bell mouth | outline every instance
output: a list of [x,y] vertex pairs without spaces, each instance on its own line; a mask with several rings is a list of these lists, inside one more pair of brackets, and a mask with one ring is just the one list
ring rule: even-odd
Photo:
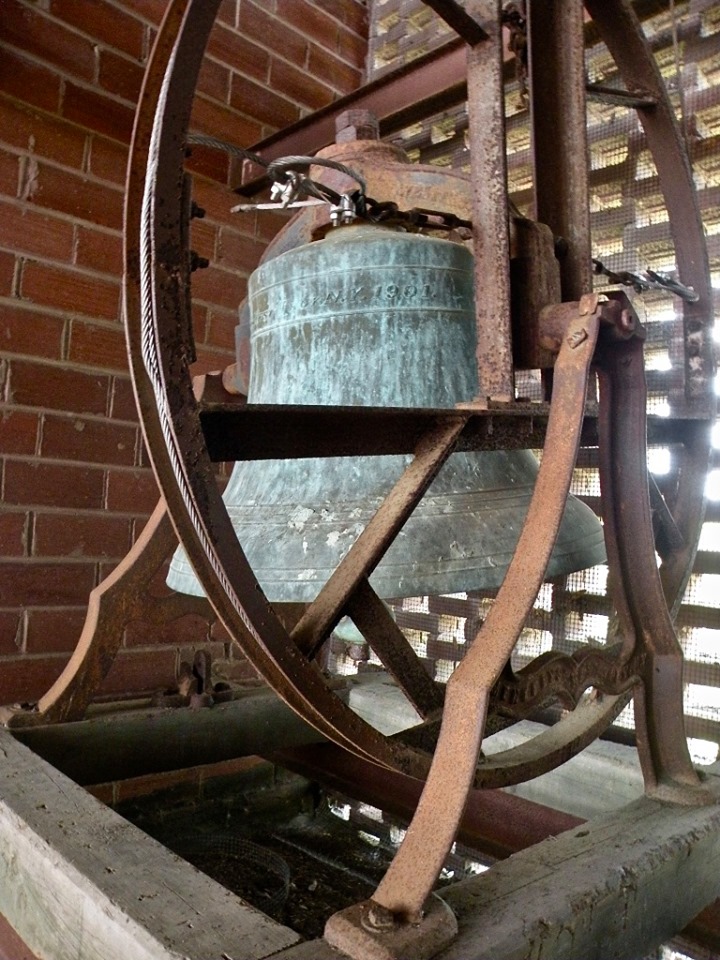
[[[228,511],[242,547],[265,595],[272,602],[312,602],[362,531],[407,463],[405,457],[371,457],[363,458],[328,458],[310,461],[262,461],[237,464],[224,495]],[[370,578],[374,590],[384,599],[499,589],[514,553],[533,492],[538,463],[529,451],[497,451],[490,453],[461,453],[451,456]],[[546,576],[547,580],[605,562],[604,530],[590,508],[571,495],[568,500]],[[183,552],[178,549],[170,567],[167,584],[180,592],[202,595],[202,590]]]

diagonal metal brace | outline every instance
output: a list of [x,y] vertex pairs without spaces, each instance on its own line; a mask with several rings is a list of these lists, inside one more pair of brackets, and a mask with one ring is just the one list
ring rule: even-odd
[[572,477],[582,425],[587,381],[600,326],[598,295],[588,295],[576,305],[576,311],[565,332],[555,370],[555,386],[548,427],[545,451],[527,517],[512,561],[493,607],[466,655],[449,680],[439,740],[430,771],[418,808],[396,857],[371,900],[330,917],[324,935],[331,944],[357,958],[381,960],[418,960],[432,956],[455,936],[457,929],[454,918],[427,899],[453,842],[474,776],[485,726],[490,693],[512,651],[542,582],[560,525]]

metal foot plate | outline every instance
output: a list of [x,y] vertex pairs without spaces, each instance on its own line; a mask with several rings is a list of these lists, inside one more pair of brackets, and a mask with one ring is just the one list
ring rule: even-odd
[[456,937],[458,930],[456,918],[449,906],[437,896],[432,895],[427,902],[423,916],[419,923],[403,923],[397,921],[386,927],[376,927],[371,921],[372,912],[378,908],[371,900],[354,905],[331,916],[327,922],[324,933],[325,939],[330,945],[342,951],[355,960],[427,960],[434,956]]

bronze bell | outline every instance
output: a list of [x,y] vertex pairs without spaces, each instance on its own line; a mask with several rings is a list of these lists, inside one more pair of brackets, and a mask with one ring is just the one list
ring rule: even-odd
[[[472,255],[461,243],[364,224],[336,228],[325,239],[294,248],[262,264],[249,280],[252,360],[248,401],[252,403],[305,404],[449,408],[478,395]],[[268,599],[273,602],[309,602],[314,598],[402,472],[407,456],[238,462],[223,496],[242,547]],[[370,580],[381,598],[433,595],[499,587],[516,546],[537,475],[537,462],[529,450],[452,454]],[[547,574],[551,578],[605,561],[603,529],[590,508],[570,496]],[[167,583],[178,591],[195,594],[203,592],[182,550],[176,551]]]

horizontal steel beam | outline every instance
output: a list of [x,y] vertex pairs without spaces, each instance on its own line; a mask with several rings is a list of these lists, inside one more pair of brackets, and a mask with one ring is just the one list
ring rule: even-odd
[[[287,155],[312,154],[335,141],[335,120],[344,111],[363,109],[371,111],[379,120],[381,137],[386,137],[405,127],[463,103],[467,99],[466,64],[467,42],[458,36],[439,48],[365,85],[308,116],[254,144],[250,149],[268,161]],[[259,174],[259,167],[247,163],[245,183],[236,191],[245,196],[254,196],[268,185],[267,177]],[[589,89],[594,99],[618,98],[640,108],[652,107],[652,98],[636,94],[632,97],[620,91],[607,92],[600,86]],[[637,11],[641,19],[659,12],[664,8],[660,0],[641,0]],[[470,32],[465,38],[470,44],[479,42],[483,28],[466,13],[476,26],[466,24]],[[458,3],[436,0],[428,5],[438,10],[461,9]],[[586,38],[595,39],[591,23],[586,26]],[[514,55],[507,49],[504,60],[511,61]],[[506,63],[506,71],[512,67]]]
[[423,0],[430,7],[465,41],[472,46],[488,39],[488,34],[479,19],[470,13],[464,4],[455,0]]
[[[436,50],[370,83],[255,144],[250,149],[268,162],[279,157],[298,154],[313,154],[319,149],[335,141],[335,119],[348,110],[369,110],[379,119],[381,136],[386,136],[421,119],[460,103],[466,98],[466,46],[462,40],[454,39]],[[236,191],[245,196],[253,196],[267,185],[267,178],[263,175],[248,180]],[[247,170],[257,172],[259,167],[248,165]]]
[[[336,456],[387,455],[412,453],[420,439],[436,422],[458,418],[467,420],[456,446],[456,451],[530,449],[540,449],[544,444],[549,407],[544,404],[511,404],[473,410],[303,406],[222,404],[201,405],[200,420],[211,457],[216,462],[241,460]],[[674,418],[648,417],[648,442],[654,444],[683,444],[688,421]],[[584,422],[581,445],[597,446],[597,422],[595,416],[587,416]]]

